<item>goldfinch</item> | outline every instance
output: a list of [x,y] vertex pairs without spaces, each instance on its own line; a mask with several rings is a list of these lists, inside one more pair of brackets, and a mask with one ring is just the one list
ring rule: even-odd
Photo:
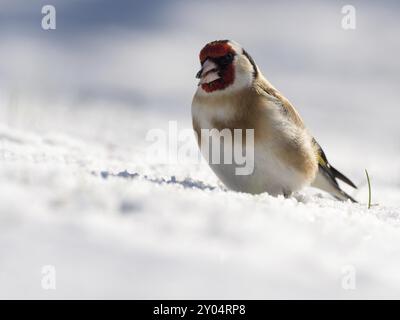
[[[202,130],[228,130],[232,132],[236,129],[254,129],[253,152],[254,168],[250,174],[238,175],[234,169],[237,163],[209,163],[214,172],[229,189],[254,194],[266,192],[272,195],[283,195],[287,197],[293,193],[309,185],[324,190],[338,199],[356,201],[339,187],[338,179],[355,188],[355,184],[333,167],[329,163],[322,148],[307,130],[299,114],[289,101],[267,81],[252,58],[238,43],[228,40],[219,40],[207,43],[200,53],[201,70],[196,75],[200,80],[192,102],[192,116],[193,126],[200,147],[202,143]],[[242,146],[248,141],[243,138]]]

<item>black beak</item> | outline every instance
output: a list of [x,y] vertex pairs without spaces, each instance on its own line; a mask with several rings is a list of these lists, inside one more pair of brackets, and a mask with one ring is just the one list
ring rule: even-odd
[[201,75],[203,71],[203,69],[202,67],[196,75],[196,78],[199,79],[201,78]]

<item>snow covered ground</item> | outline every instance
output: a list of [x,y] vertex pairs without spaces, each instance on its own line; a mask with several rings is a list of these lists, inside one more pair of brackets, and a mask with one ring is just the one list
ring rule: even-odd
[[[317,5],[311,2],[296,6],[259,4],[256,8],[237,3],[227,5],[224,27],[220,25],[218,6],[210,2],[177,2],[157,17],[162,27],[124,26],[125,30],[108,27],[101,32],[88,29],[72,36],[59,25],[59,38],[42,33],[29,37],[24,26],[2,31],[4,41],[0,45],[0,249],[0,298],[212,298],[400,298],[400,153],[398,117],[400,53],[398,6],[393,2],[386,8],[374,7],[371,2],[356,3],[359,27],[351,32],[340,28],[340,5]],[[177,121],[180,129],[190,128],[190,102],[196,85],[194,77],[198,64],[196,54],[204,43],[215,38],[232,38],[245,45],[270,80],[296,105],[333,164],[361,186],[354,195],[360,204],[338,202],[318,190],[306,189],[289,200],[264,194],[255,196],[225,190],[205,163],[170,163],[163,157],[148,160],[147,151],[151,143],[145,139],[150,129],[167,129],[169,121]],[[51,265],[56,272],[56,290],[44,290],[42,268]],[[364,168],[371,174],[374,206],[368,211],[366,204],[368,196]],[[207,12],[207,24],[202,24],[200,12]],[[249,23],[238,26],[240,14]],[[287,26],[280,26],[283,17],[287,18]]]

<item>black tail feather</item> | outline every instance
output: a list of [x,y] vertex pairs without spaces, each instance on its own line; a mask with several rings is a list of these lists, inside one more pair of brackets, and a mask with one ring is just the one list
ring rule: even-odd
[[[315,139],[312,140],[317,148],[319,159],[318,158],[319,166],[319,171],[323,174],[325,178],[331,186],[335,191],[336,193],[335,197],[341,200],[344,200],[340,198],[348,199],[356,203],[357,201],[340,188],[337,179],[342,181],[357,190],[357,186],[348,178],[331,165],[330,164],[324,152],[321,147]],[[321,189],[325,190],[324,188]]]
[[[348,199],[352,202],[354,203],[358,203],[354,198],[341,189],[336,179],[337,175],[336,177],[335,171],[336,172],[340,174],[344,177],[345,176],[336,170],[336,169],[332,170],[332,166],[326,167],[328,166],[325,166],[319,165],[319,170],[328,182],[335,190],[335,192],[339,193],[343,198],[342,198],[331,193],[335,198],[342,201]],[[348,180],[351,182],[349,179]]]
[[[345,197],[350,200],[350,201],[354,203],[358,203],[358,201],[357,201],[352,197],[348,194],[342,190],[340,188],[340,193]],[[336,199],[341,200],[340,198],[336,197],[334,198],[338,198]]]
[[357,186],[348,178],[332,166],[330,164],[330,168],[329,168],[334,177],[344,182],[354,188],[357,189]]

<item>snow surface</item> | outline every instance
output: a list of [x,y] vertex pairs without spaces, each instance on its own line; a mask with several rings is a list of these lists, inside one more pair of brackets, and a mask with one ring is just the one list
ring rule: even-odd
[[[221,186],[206,164],[197,165],[181,164],[176,166],[145,163],[145,128],[153,118],[128,108],[112,109],[76,109],[62,116],[68,128],[59,127],[54,131],[46,128],[46,116],[40,116],[40,133],[2,125],[0,129],[1,153],[0,181],[1,243],[1,298],[317,298],[398,297],[400,256],[398,252],[400,215],[399,203],[389,206],[384,201],[370,210],[366,209],[366,190],[363,186],[357,194],[361,204],[338,202],[319,192],[307,190],[291,199],[275,198],[265,194],[256,196],[228,191]],[[56,266],[56,290],[41,290],[41,268],[45,265]],[[343,273],[349,265],[356,269],[356,290],[342,289]],[[382,185],[383,192],[397,193],[399,188]],[[378,193],[379,185],[374,185],[374,192]],[[134,118],[136,127],[129,126]]]
[[[8,30],[0,44],[0,85],[0,298],[121,298],[125,299],[188,298],[400,298],[400,172],[398,63],[400,22],[394,14],[399,7],[380,9],[367,2],[359,7],[359,28],[352,33],[340,29],[340,5],[259,5],[258,10],[238,3],[231,5],[226,17],[227,26],[221,27],[216,3],[178,3],[158,18],[168,17],[163,29],[130,32],[109,28],[103,32],[81,31],[75,37],[65,36],[66,43],[39,35],[30,38],[22,31]],[[307,189],[289,199],[264,194],[255,196],[226,190],[205,163],[168,163],[165,155],[149,160],[147,153],[150,142],[145,139],[148,131],[155,128],[167,130],[169,121],[178,121],[179,129],[190,128],[190,102],[196,85],[194,77],[198,67],[196,54],[204,43],[215,38],[232,38],[245,45],[270,80],[296,105],[333,164],[361,186],[356,192],[348,189],[361,203],[340,202],[317,190]],[[41,285],[45,265],[54,265],[56,272],[56,290],[44,290]],[[371,175],[374,206],[368,211],[365,167]],[[343,284],[348,277],[348,270],[355,270],[355,288],[348,290]],[[200,23],[198,11],[207,12],[207,26]],[[283,14],[288,25],[280,28]],[[234,22],[244,20],[250,23],[239,26]],[[280,32],[264,32],[267,26]],[[161,50],[166,58],[158,58]]]

